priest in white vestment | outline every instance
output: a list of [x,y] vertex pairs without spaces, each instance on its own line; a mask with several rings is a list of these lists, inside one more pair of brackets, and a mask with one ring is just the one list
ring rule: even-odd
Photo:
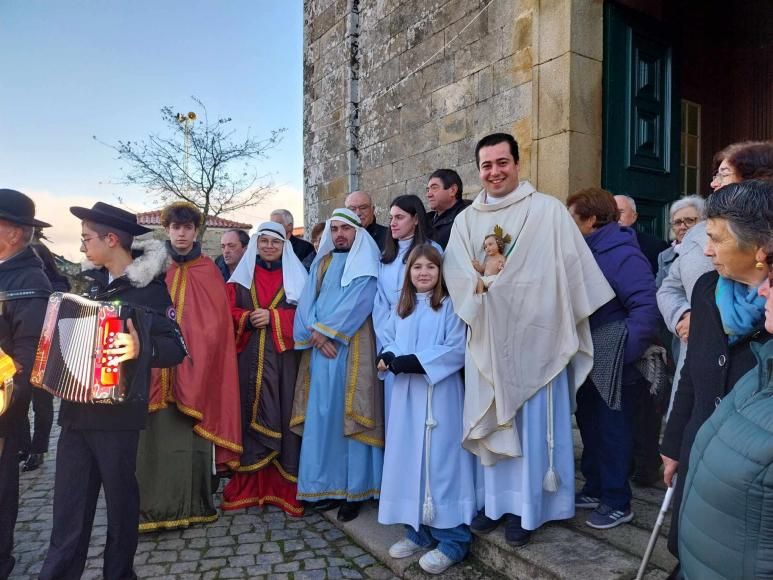
[[[571,422],[576,392],[592,368],[593,352],[588,316],[615,296],[567,210],[559,200],[538,192],[529,182],[518,182],[518,144],[511,135],[500,133],[484,137],[476,146],[476,160],[483,189],[469,208],[455,219],[444,261],[444,276],[458,316],[469,325],[465,365],[465,389],[463,445],[479,458],[479,476],[476,484],[479,512],[471,527],[481,533],[491,532],[502,518],[506,519],[505,537],[511,545],[525,545],[534,531],[547,521],[574,517],[574,461]],[[487,289],[481,290],[472,260],[484,261],[483,241],[498,225],[512,240],[505,246],[506,265]]]

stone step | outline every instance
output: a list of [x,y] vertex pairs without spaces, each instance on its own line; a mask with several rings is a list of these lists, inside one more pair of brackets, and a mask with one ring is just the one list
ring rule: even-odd
[[[635,577],[658,515],[665,493],[665,486],[660,482],[651,487],[633,487],[633,522],[608,530],[597,530],[584,524],[590,510],[578,510],[574,518],[565,521],[548,523],[536,532],[527,546],[515,549],[505,542],[503,525],[488,535],[476,535],[468,559],[443,574],[443,578],[466,580],[478,580],[508,578],[520,580],[572,580],[583,578],[598,580],[629,580]],[[405,534],[403,526],[385,526],[377,523],[377,502],[367,502],[357,519],[344,524],[336,520],[336,510],[325,512],[324,516],[350,536],[353,540],[380,560],[398,577],[412,579],[427,579],[432,577],[421,570],[418,564],[419,555],[399,560],[390,558],[388,548]],[[665,580],[677,561],[667,550],[667,537],[670,526],[670,512],[665,519],[644,578],[648,580]],[[579,458],[583,447],[576,426],[573,430],[577,468],[576,487],[580,489],[583,483],[579,468]]]
[[[505,542],[503,526],[488,535],[476,535],[469,558],[444,574],[444,578],[471,580],[507,578],[522,579],[564,579],[591,578],[595,580],[621,580],[635,578],[651,530],[635,525],[624,525],[609,531],[595,530],[584,524],[584,514],[580,514],[571,521],[549,523],[536,532],[528,546],[514,549]],[[415,579],[432,577],[422,571],[418,564],[419,555],[397,560],[389,557],[388,548],[404,535],[403,526],[385,526],[377,523],[377,504],[369,501],[356,519],[345,524],[336,520],[336,510],[325,512],[324,516],[387,566],[397,577]],[[667,553],[665,538],[661,537],[655,549],[645,579],[664,580],[676,561]],[[637,500],[637,509],[641,503],[643,520],[653,517],[651,503]]]

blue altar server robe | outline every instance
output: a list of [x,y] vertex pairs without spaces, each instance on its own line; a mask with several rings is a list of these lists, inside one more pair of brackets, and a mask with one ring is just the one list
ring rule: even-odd
[[[384,524],[404,523],[418,530],[420,524],[443,529],[469,524],[476,512],[474,455],[462,448],[464,387],[460,371],[464,364],[466,325],[455,315],[451,299],[447,297],[437,311],[432,309],[427,294],[419,293],[416,310],[404,319],[395,316],[395,341],[383,348],[396,355],[415,354],[427,374],[393,374],[393,387],[390,405],[390,420],[387,425],[384,469],[378,520]],[[425,439],[425,422],[428,415],[428,391],[430,383],[434,385],[431,406],[436,425],[431,431],[429,447]],[[429,486],[435,518],[426,522],[423,516],[427,481],[425,472],[429,460]]]

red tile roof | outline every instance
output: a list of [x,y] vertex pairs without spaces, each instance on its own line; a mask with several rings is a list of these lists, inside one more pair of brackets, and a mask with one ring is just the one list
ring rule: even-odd
[[[207,227],[230,229],[242,229],[249,230],[252,228],[252,224],[238,222],[219,217],[208,216],[206,221]],[[146,226],[161,225],[160,217],[161,215],[161,209],[137,214],[138,224]]]

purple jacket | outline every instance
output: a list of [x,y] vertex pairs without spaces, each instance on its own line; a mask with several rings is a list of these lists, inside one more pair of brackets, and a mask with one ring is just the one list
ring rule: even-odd
[[[625,320],[628,333],[624,357],[624,364],[629,365],[639,359],[650,345],[657,341],[661,319],[657,304],[655,282],[651,267],[639,247],[634,230],[613,223],[603,226],[584,238],[592,252],[603,274],[615,292],[616,296],[590,316],[591,329],[613,321]],[[626,368],[626,379],[630,373]]]

